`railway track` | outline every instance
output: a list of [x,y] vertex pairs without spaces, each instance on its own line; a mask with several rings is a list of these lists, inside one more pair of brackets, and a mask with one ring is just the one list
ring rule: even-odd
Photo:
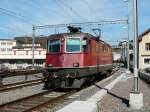
[[45,108],[52,108],[58,105],[59,104],[60,104],[66,100],[67,100],[68,97],[76,92],[77,91],[63,92],[55,92],[52,90],[48,91],[45,91],[28,97],[23,98],[7,103],[0,105],[0,112],[31,112],[36,110],[40,111],[40,109],[44,107]]
[[[45,91],[41,93],[36,94],[28,97],[26,97],[16,100],[0,105],[0,112],[30,112],[35,111],[39,112],[44,109],[45,110],[54,108],[54,107],[59,105],[63,103],[63,102],[67,102],[69,100],[69,96],[70,96],[78,91],[74,90],[76,91],[64,92],[55,92],[52,90],[48,91]],[[119,68],[115,69],[113,69],[113,72],[115,72],[119,70]]]
[[10,84],[4,85],[0,87],[0,92],[3,92],[12,90],[20,88],[25,87],[36,85],[42,83],[43,83],[43,79],[36,79],[38,80],[34,80],[21,82]]
[[42,73],[42,70],[40,69],[38,70],[22,70],[8,71],[4,71],[0,72],[0,77],[4,78],[17,76],[28,75],[30,75],[38,73]]

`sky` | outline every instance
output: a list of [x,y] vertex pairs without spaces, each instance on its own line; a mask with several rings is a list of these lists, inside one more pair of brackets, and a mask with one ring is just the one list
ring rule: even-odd
[[[40,25],[53,25],[57,24],[76,23],[88,22],[107,21],[121,20],[125,20],[127,19],[127,15],[129,15],[130,31],[130,39],[133,39],[133,19],[132,12],[133,0],[128,0],[128,2],[124,2],[124,0],[0,0],[0,39],[13,39],[14,37],[23,36],[31,36],[32,34],[32,28],[33,24],[37,26]],[[123,40],[123,39],[127,38],[127,25],[125,24],[108,24],[106,25],[96,26],[92,26],[92,28],[88,26],[84,26],[83,29],[84,32],[93,33],[91,29],[94,28],[100,28],[101,30],[101,35],[103,40],[107,41],[112,44],[119,40]],[[149,14],[150,6],[150,0],[138,0],[138,18],[139,34],[150,28],[150,12]],[[45,29],[41,30],[36,30],[36,35],[48,35],[61,32],[60,29]],[[65,30],[61,30],[64,31],[65,33]]]

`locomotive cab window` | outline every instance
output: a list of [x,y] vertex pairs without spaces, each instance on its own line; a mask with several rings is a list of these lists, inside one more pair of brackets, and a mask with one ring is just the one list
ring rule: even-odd
[[66,52],[80,52],[80,38],[67,38],[66,43]]
[[57,39],[53,40],[49,40],[48,43],[48,52],[55,53],[61,52],[60,51],[60,39]]
[[83,52],[87,52],[88,50],[88,46],[87,41],[88,43],[87,39],[83,39],[82,42],[82,50]]

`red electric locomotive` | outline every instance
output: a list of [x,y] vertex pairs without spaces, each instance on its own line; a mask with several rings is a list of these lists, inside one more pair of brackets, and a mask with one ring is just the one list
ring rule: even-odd
[[52,35],[48,37],[47,46],[47,51],[45,65],[45,71],[43,75],[44,75],[45,79],[45,88],[79,88],[88,80],[93,80],[97,75],[101,75],[100,73],[106,72],[110,72],[112,68],[112,48],[105,42],[87,33],[83,33],[77,30],[72,28],[73,30],[72,32]]

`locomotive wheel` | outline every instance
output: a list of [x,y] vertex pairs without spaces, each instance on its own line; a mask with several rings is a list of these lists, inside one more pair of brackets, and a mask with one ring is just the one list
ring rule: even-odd
[[54,80],[54,87],[56,88],[60,88],[62,83],[60,82],[62,82],[61,79],[58,78]]
[[51,79],[46,81],[44,85],[44,88],[49,89],[53,89],[62,87],[61,86],[61,79],[57,79],[59,78],[55,79]]
[[110,75],[111,75],[112,71],[113,70],[108,70],[107,73],[108,78]]
[[50,83],[48,82],[50,81],[45,81],[44,85],[44,89],[51,89],[52,88],[52,84]]

